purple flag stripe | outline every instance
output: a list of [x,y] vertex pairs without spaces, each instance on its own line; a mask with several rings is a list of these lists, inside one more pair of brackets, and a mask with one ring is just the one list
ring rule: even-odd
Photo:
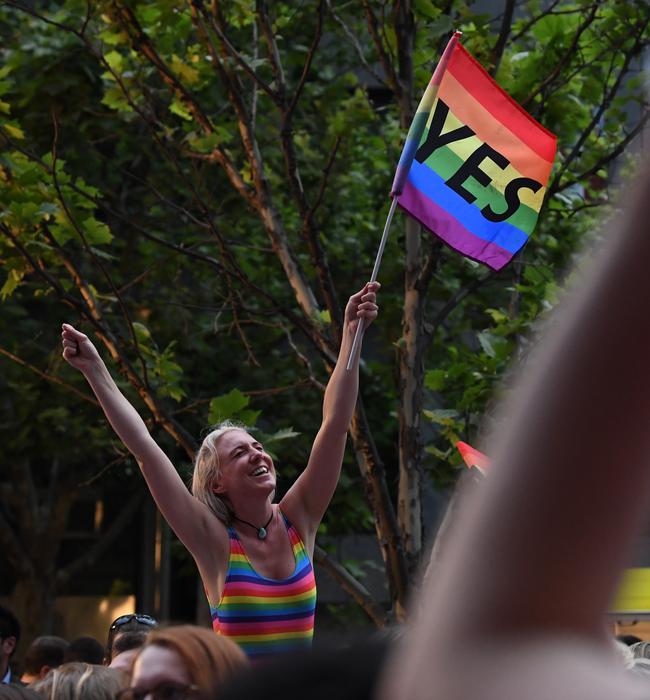
[[495,244],[477,237],[462,225],[457,218],[450,214],[407,181],[403,193],[399,196],[398,205],[414,217],[419,220],[421,224],[432,231],[452,248],[471,258],[483,263],[495,270],[500,270],[514,257],[512,253]]

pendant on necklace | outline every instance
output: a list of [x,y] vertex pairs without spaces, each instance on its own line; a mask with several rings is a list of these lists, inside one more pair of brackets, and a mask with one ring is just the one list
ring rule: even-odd
[[258,538],[258,539],[262,540],[266,539],[267,535],[267,531],[265,527],[260,527],[257,534]]

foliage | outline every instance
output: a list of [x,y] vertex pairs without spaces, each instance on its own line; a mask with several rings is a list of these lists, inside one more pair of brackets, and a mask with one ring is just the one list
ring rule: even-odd
[[[415,562],[403,567],[401,544],[420,526],[395,517],[396,483],[415,471],[426,474],[438,489],[454,482],[459,461],[452,444],[459,438],[473,443],[489,425],[495,388],[513,359],[524,359],[539,317],[554,305],[573,255],[609,200],[615,169],[648,116],[636,69],[648,42],[648,13],[642,2],[519,2],[514,18],[477,14],[468,3],[418,0],[407,18],[403,3],[267,3],[141,2],[55,0],[45,3],[6,2],[1,11],[0,87],[0,241],[5,393],[24,413],[4,418],[6,460],[34,459],[51,441],[48,425],[63,426],[69,441],[56,451],[80,484],[86,477],[80,453],[90,444],[106,464],[117,449],[96,408],[69,391],[87,392],[81,381],[55,359],[59,321],[76,322],[96,338],[121,374],[121,384],[179,465],[187,464],[205,426],[229,416],[255,426],[276,451],[285,485],[303,468],[320,415],[321,393],[337,351],[343,301],[368,276],[387,209],[387,191],[412,109],[453,26],[463,30],[465,45],[516,99],[559,136],[559,152],[549,193],[534,237],[514,264],[499,274],[488,273],[425,237],[415,286],[422,295],[423,320],[413,325],[403,313],[402,276],[410,242],[397,225],[381,268],[381,316],[366,338],[362,383],[363,405],[353,423],[354,454],[347,455],[342,480],[324,527],[329,534],[375,528],[382,543],[394,612],[405,603],[405,579]],[[407,424],[404,385],[410,375],[419,395],[413,423]],[[422,360],[408,359],[408,333],[415,334]],[[412,445],[401,441],[410,429],[417,438]]]

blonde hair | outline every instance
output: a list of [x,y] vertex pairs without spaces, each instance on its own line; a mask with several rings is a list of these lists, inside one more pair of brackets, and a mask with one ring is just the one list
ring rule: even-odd
[[147,647],[156,646],[174,650],[182,660],[193,683],[205,694],[210,694],[217,690],[223,683],[237,672],[249,667],[249,660],[241,648],[229,638],[216,634],[212,630],[192,625],[181,625],[157,630],[150,633],[140,652],[141,654]]
[[233,430],[248,430],[245,425],[226,419],[214,427],[205,437],[196,455],[194,465],[191,487],[192,494],[199,500],[207,505],[226,526],[231,524],[233,517],[233,511],[227,500],[214,493],[213,487],[216,480],[221,475],[221,471],[217,445],[220,438],[227,432]]
[[79,662],[69,662],[49,671],[45,677],[31,686],[39,695],[47,700],[113,700],[117,692],[127,686],[128,682],[127,675],[116,669]]

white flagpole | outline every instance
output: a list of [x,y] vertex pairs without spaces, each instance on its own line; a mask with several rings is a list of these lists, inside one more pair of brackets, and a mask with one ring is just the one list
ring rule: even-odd
[[[385,247],[392,220],[398,200],[398,196],[393,196],[391,206],[387,218],[372,272],[369,282],[375,282],[377,278],[379,268]],[[348,359],[346,370],[349,371],[352,367],[357,351],[360,351],[361,340],[364,330],[364,324],[363,319],[359,319],[352,347]]]

